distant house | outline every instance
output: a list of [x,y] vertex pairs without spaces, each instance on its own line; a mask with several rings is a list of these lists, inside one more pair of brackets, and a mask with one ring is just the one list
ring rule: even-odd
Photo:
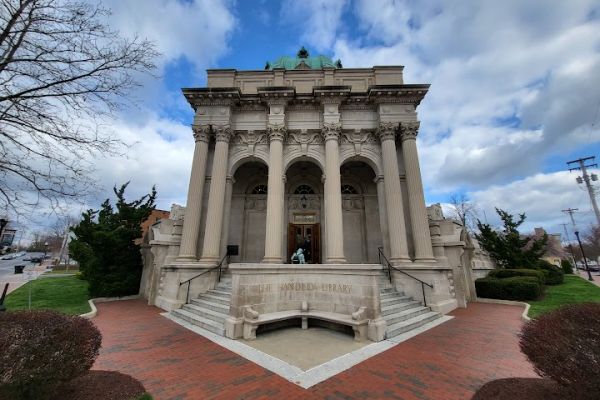
[[[562,245],[561,240],[561,234],[554,233],[556,234],[548,234],[548,240],[544,254],[541,258],[546,261],[552,264],[556,265],[560,267],[562,259],[566,259],[567,257]],[[540,238],[547,233],[543,228],[539,227],[534,229],[534,233],[532,236],[535,238]]]
[[16,229],[12,229],[8,227],[5,227],[0,238],[0,249],[2,249],[7,248],[12,246],[16,235]]

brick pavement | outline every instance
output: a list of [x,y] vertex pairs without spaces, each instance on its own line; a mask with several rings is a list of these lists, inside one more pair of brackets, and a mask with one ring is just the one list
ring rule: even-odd
[[[598,286],[600,286],[600,275],[599,273],[594,271],[590,271],[591,275],[592,275],[593,283],[597,285]],[[579,276],[587,280],[590,279],[586,270],[579,269],[577,272],[578,272]]]
[[98,304],[99,315],[93,320],[103,333],[103,347],[94,368],[120,371],[132,375],[141,381],[155,399],[352,399],[469,399],[476,389],[486,382],[494,379],[517,376],[536,377],[530,365],[518,350],[517,334],[521,326],[521,307],[487,304],[470,304],[468,308],[455,310],[452,314],[455,318],[361,363],[350,369],[306,390],[182,327],[159,315],[162,310],[146,305],[141,299]]

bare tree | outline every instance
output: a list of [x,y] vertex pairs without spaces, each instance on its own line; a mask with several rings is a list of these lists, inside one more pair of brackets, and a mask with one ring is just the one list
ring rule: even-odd
[[131,100],[126,97],[137,84],[135,77],[140,73],[150,73],[154,68],[153,60],[158,55],[152,43],[136,37],[129,39],[123,38],[108,26],[109,11],[101,6],[81,1],[61,0],[0,0],[0,207],[12,208],[13,212],[22,215],[26,209],[44,200],[52,209],[66,201],[80,199],[94,184],[90,177],[91,168],[90,157],[99,154],[120,154],[124,145],[106,130],[107,118]]
[[450,198],[450,204],[452,209],[453,217],[463,225],[468,231],[473,232],[474,230],[475,224],[477,217],[477,206],[474,202],[469,200],[463,193],[459,195],[452,195]]

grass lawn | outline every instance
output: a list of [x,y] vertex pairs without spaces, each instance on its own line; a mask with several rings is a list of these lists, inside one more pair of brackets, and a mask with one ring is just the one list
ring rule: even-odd
[[57,277],[39,278],[24,285],[7,295],[5,303],[8,311],[17,310],[28,309],[28,301],[29,285],[32,285],[31,290],[31,309],[51,309],[68,314],[82,314],[91,311],[88,301],[89,296],[87,290],[88,285],[87,281],[78,279],[74,276],[68,276],[66,277]]
[[553,310],[564,305],[588,302],[600,302],[600,287],[599,287],[576,275],[565,275],[565,279],[563,284],[551,286],[546,286],[545,293],[541,299],[534,301],[527,301],[531,306],[528,316],[534,318],[542,314]]

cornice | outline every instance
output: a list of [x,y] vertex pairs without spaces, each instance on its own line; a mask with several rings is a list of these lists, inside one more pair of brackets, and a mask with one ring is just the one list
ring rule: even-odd
[[376,103],[390,103],[411,104],[415,106],[418,106],[425,96],[428,91],[430,85],[426,84],[416,84],[412,85],[373,85],[369,87],[367,94],[370,100]]

